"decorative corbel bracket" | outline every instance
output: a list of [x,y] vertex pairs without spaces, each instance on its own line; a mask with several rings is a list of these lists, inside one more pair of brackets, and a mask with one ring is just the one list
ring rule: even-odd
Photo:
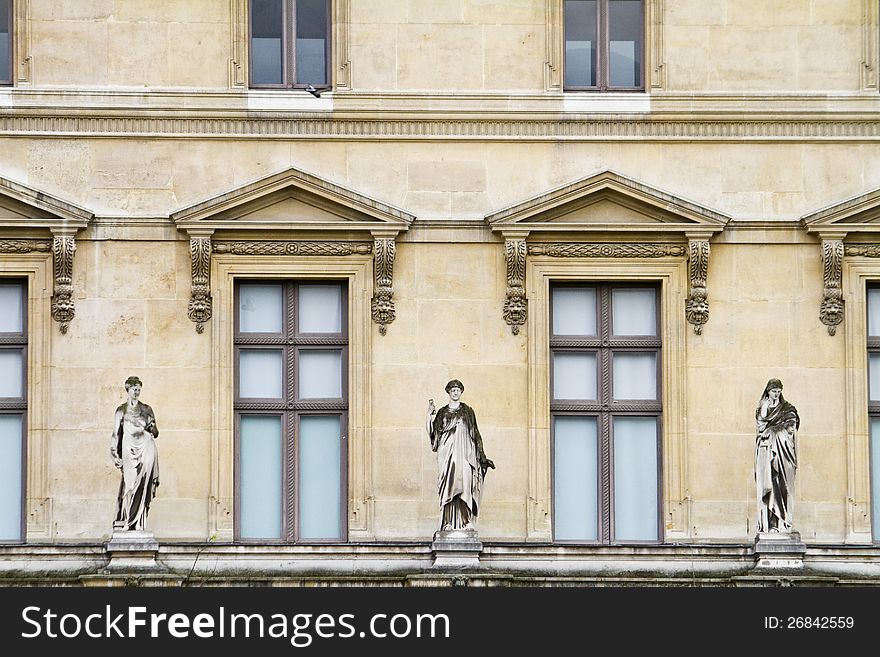
[[527,248],[526,243],[527,231],[520,231],[516,232],[504,232],[505,244],[505,256],[507,272],[507,283],[506,296],[503,308],[503,319],[510,326],[513,335],[518,335],[521,326],[525,324],[528,312],[528,303],[525,293],[525,279]]
[[843,322],[845,309],[842,291],[842,267],[844,255],[843,233],[821,233],[820,237],[822,241],[823,273],[824,283],[823,298],[820,309],[820,321],[826,325],[829,335],[834,336],[838,326]]
[[53,231],[53,242],[52,246],[53,262],[53,276],[54,284],[51,302],[51,312],[53,319],[59,323],[61,333],[66,335],[70,323],[75,315],[75,303],[73,299],[73,289],[72,280],[73,264],[76,247],[74,236],[76,230],[58,229]]
[[387,326],[395,320],[395,309],[393,297],[393,269],[396,252],[395,239],[398,231],[374,231],[374,263],[375,289],[371,304],[371,314],[373,321],[379,324],[379,333],[384,336],[387,332]]
[[686,320],[693,325],[695,334],[700,335],[709,318],[709,307],[707,293],[707,278],[710,247],[708,239],[704,237],[688,237],[689,292],[686,302]]
[[204,325],[212,318],[212,301],[210,283],[210,259],[212,248],[211,237],[213,230],[199,231],[189,230],[192,279],[191,297],[188,306],[188,318],[196,324],[196,330],[200,335],[204,330]]

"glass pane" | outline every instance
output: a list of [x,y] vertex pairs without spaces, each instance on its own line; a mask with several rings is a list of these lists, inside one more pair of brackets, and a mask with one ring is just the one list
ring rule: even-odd
[[0,540],[21,540],[22,504],[22,468],[23,416],[19,414],[12,415],[0,415]]
[[282,286],[274,284],[270,285],[262,284],[240,284],[239,289],[239,331],[243,333],[281,333],[283,329],[283,313]]
[[613,369],[613,398],[617,400],[657,400],[657,384],[656,353],[634,353],[614,352],[612,357]]
[[598,509],[597,424],[596,419],[587,417],[557,416],[554,420],[554,507],[553,528],[555,540],[598,540]]
[[342,290],[340,285],[299,285],[299,307],[298,330],[302,333],[332,333],[337,334],[342,332]]
[[296,83],[303,84],[323,85],[327,83],[326,49],[327,29],[328,23],[327,18],[328,0],[296,0]]
[[597,399],[597,358],[595,353],[553,352],[553,399],[562,399],[591,400]]
[[240,512],[239,525],[241,538],[282,538],[282,422],[279,416],[242,416],[240,442]]
[[23,353],[23,349],[4,349],[0,351],[0,398],[23,398],[23,383],[22,379]]
[[263,350],[241,349],[239,353],[239,398],[281,399],[283,395],[283,350]]
[[872,519],[873,541],[880,541],[880,418],[871,418],[870,422],[871,440],[871,455],[872,461],[871,465],[872,515]]
[[283,8],[283,0],[251,0],[251,75],[253,84],[283,84],[283,31],[284,27]]
[[342,398],[342,359],[341,350],[300,350],[299,355],[299,399]]
[[654,289],[636,288],[612,288],[612,334],[619,336],[656,336],[656,293]]
[[614,443],[614,539],[621,541],[656,540],[658,536],[658,500],[657,421],[652,417],[618,417],[613,419]]
[[872,401],[880,401],[880,354],[871,353],[869,356],[869,399]]
[[596,322],[596,288],[555,287],[552,291],[552,334],[557,335],[597,335]]
[[342,539],[340,533],[341,495],[341,433],[339,416],[309,416],[300,417],[299,456],[299,531],[301,539]]
[[5,283],[0,285],[0,332],[19,333],[23,331],[23,317],[22,298],[23,286],[20,284],[11,284]]
[[596,86],[596,63],[597,23],[596,13],[597,5],[596,0],[566,0],[564,10],[565,36],[565,87],[589,87]]
[[880,288],[870,288],[867,293],[868,315],[868,336],[880,336]]
[[641,79],[642,0],[609,0],[610,63],[609,78],[609,86],[618,87],[641,87]]

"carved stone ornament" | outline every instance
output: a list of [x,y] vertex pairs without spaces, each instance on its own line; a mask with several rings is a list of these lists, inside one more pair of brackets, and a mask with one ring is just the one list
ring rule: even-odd
[[385,335],[387,331],[387,325],[395,320],[395,311],[393,297],[393,267],[396,250],[394,237],[375,237],[375,257],[374,261],[375,281],[375,294],[372,300],[371,309],[371,314],[373,321],[379,324],[379,331],[381,335]]
[[33,240],[11,239],[4,239],[0,241],[0,253],[11,254],[17,253],[44,252],[48,253],[53,251],[53,244],[47,240]]
[[371,243],[358,242],[276,241],[239,241],[223,242],[219,241],[213,243],[213,252],[222,254],[245,255],[299,255],[332,256],[369,255],[373,249]]
[[503,308],[503,316],[505,321],[511,328],[513,334],[518,335],[520,326],[524,324],[527,318],[527,302],[524,286],[527,248],[525,238],[505,239],[505,256],[507,267],[507,284],[506,297]]
[[204,326],[212,317],[212,300],[210,292],[210,258],[212,247],[210,237],[190,237],[190,247],[192,274],[192,288],[191,297],[188,307],[188,318],[195,323],[197,332],[201,334],[204,330]]
[[73,261],[76,247],[74,238],[70,236],[56,236],[53,240],[52,250],[53,254],[54,276],[54,288],[51,303],[51,313],[54,320],[59,322],[61,332],[65,335],[75,315],[75,303],[72,297],[73,293],[72,278]]
[[844,246],[842,240],[836,239],[823,239],[822,245],[823,251],[824,292],[820,312],[820,319],[827,327],[829,335],[834,336],[838,325],[843,321],[845,309],[841,286],[842,276],[842,266],[844,254]]
[[689,243],[689,267],[690,289],[686,302],[686,320],[694,326],[694,332],[699,336],[702,332],[703,325],[708,321],[709,313],[709,308],[707,296],[707,276],[710,247],[708,240],[691,239]]
[[533,243],[528,245],[528,251],[529,255],[557,257],[600,257],[623,258],[653,258],[683,256],[687,254],[686,246],[676,244],[622,243]]

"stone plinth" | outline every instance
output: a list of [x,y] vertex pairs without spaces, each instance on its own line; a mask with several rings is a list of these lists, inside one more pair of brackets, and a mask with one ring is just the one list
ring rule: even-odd
[[110,560],[106,572],[134,572],[157,571],[163,570],[162,566],[156,561],[156,556],[159,546],[152,533],[144,531],[129,531],[120,529],[114,526],[111,538],[105,545],[105,551]]
[[443,530],[435,532],[432,544],[433,565],[437,568],[463,568],[479,566],[479,557],[482,550],[482,544],[475,529],[457,529],[455,530]]
[[798,569],[803,568],[803,556],[806,551],[806,545],[801,541],[799,532],[773,532],[757,534],[755,540],[755,569]]

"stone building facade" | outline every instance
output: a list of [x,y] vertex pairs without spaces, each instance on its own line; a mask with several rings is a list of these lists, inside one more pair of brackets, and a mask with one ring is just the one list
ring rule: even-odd
[[[490,583],[763,583],[783,575],[801,582],[874,583],[880,575],[880,302],[871,292],[880,281],[879,0],[441,0],[81,0],[4,0],[0,48],[0,235],[0,332],[3,542],[0,546],[0,581],[106,583],[125,572],[104,573],[119,478],[108,453],[114,408],[125,400],[125,377],[137,374],[160,427],[161,484],[146,523],[158,542],[157,582],[444,582],[432,561],[431,537],[438,528],[437,464],[423,427],[427,399],[443,400],[446,381],[460,378],[496,469],[488,472],[478,521],[483,553],[470,576]],[[762,569],[755,551],[755,407],[769,378],[779,378],[801,415],[793,521],[806,548],[796,566]]]

